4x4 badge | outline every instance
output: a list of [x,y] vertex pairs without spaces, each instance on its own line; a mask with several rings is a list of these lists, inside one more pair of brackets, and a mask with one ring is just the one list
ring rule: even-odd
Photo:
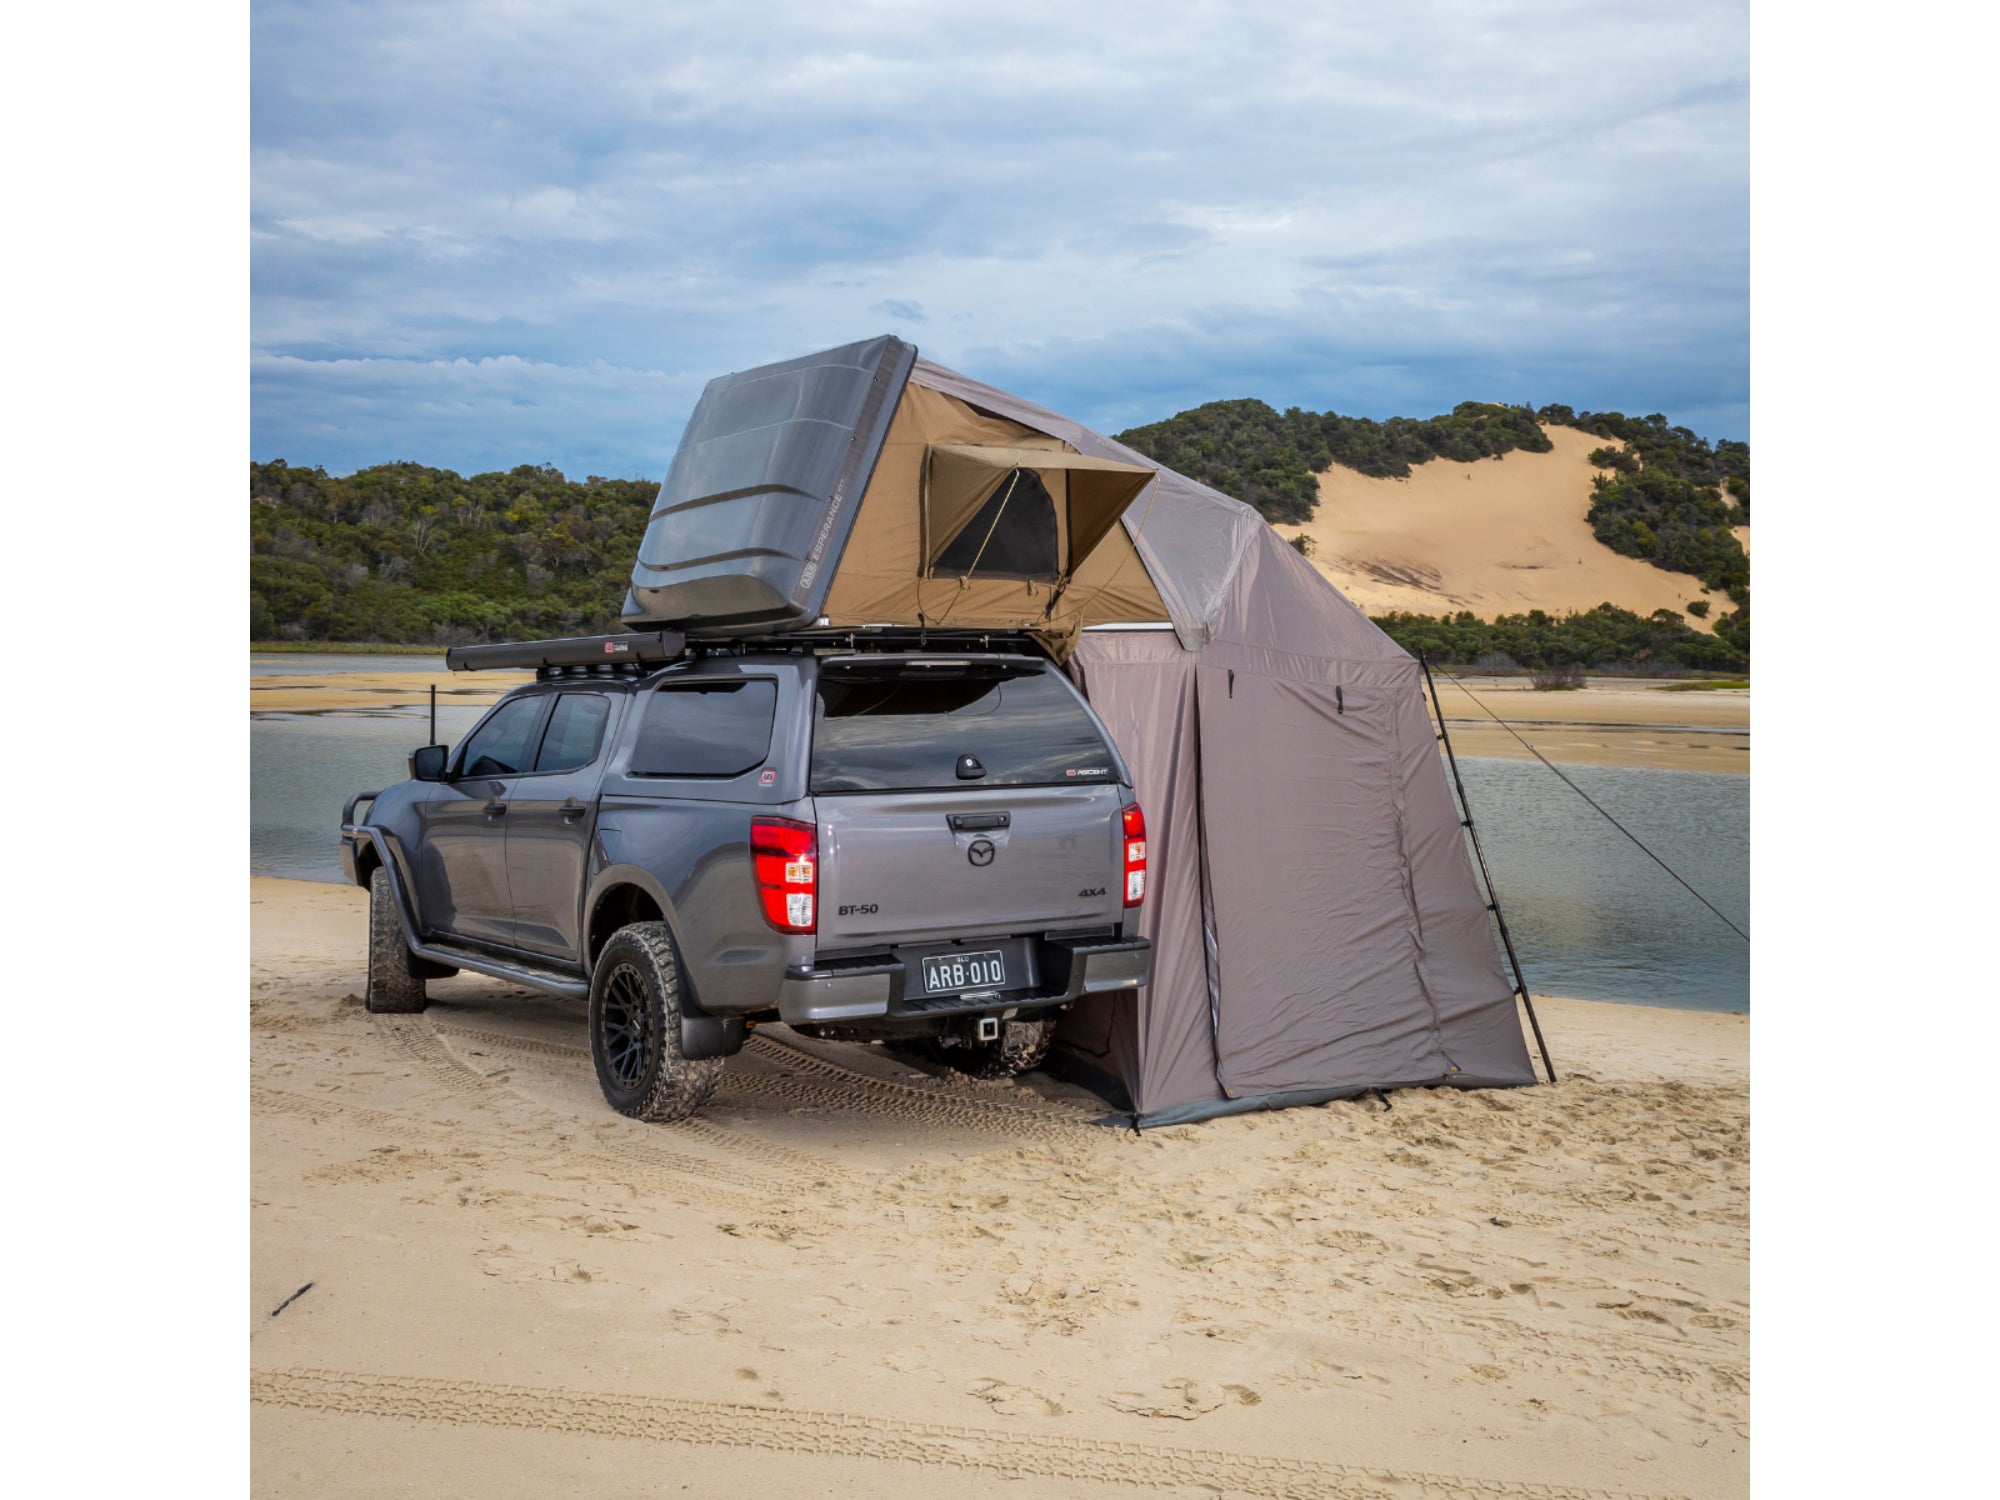
[[994,844],[983,838],[975,841],[968,847],[967,854],[969,862],[976,867],[984,867],[992,864],[996,851]]

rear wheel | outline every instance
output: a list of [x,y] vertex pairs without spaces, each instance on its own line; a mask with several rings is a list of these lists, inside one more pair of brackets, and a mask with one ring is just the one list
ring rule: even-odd
[[965,1046],[938,1046],[933,1055],[941,1062],[958,1072],[981,1080],[998,1080],[1027,1073],[1044,1061],[1050,1049],[1056,1024],[1055,1020],[1033,1021],[1003,1021],[999,1040]]
[[723,1058],[688,1059],[681,1054],[681,981],[670,935],[664,922],[644,922],[622,927],[606,942],[594,970],[589,1003],[589,1026],[593,1059],[603,1095],[615,1110],[633,1118],[660,1123],[688,1118],[708,1103],[725,1068]]
[[377,865],[370,875],[369,956],[365,1008],[372,1013],[414,1013],[424,1011],[427,1001],[422,964],[409,950],[386,866]]

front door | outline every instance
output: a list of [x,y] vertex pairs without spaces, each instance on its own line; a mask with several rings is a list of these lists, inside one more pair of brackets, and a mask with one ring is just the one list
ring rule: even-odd
[[508,797],[506,860],[514,913],[515,942],[519,947],[554,957],[581,962],[580,912],[613,705],[610,695],[577,690],[557,695],[532,772],[517,778]]
[[524,768],[531,762],[550,697],[536,694],[505,701],[479,725],[461,748],[450,777],[439,785],[424,810],[424,832],[418,860],[423,919],[428,931],[485,943],[510,944],[517,942],[505,851],[511,796]]

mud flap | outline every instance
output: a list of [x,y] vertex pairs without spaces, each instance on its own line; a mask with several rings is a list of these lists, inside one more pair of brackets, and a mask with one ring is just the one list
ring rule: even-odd
[[690,1060],[732,1056],[740,1052],[747,1038],[748,1028],[743,1018],[684,1015],[680,1019],[680,1050],[683,1057]]

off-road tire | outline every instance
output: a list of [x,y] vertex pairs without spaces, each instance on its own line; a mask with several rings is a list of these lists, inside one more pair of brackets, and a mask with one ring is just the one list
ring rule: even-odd
[[959,1073],[980,1080],[998,1080],[1021,1075],[1040,1065],[1048,1055],[1056,1026],[1055,1020],[1031,1021],[1002,1021],[1000,1038],[994,1042],[952,1047],[938,1046],[933,1054],[936,1059]]
[[619,1113],[648,1122],[663,1123],[687,1119],[705,1106],[713,1095],[725,1070],[723,1058],[687,1059],[680,1051],[682,981],[669,929],[663,922],[642,922],[619,928],[604,945],[593,972],[589,1004],[589,1029],[593,1061],[605,1100]]
[[368,973],[364,1008],[371,1013],[415,1013],[425,1011],[427,1004],[423,962],[410,953],[386,866],[377,865],[370,874]]

